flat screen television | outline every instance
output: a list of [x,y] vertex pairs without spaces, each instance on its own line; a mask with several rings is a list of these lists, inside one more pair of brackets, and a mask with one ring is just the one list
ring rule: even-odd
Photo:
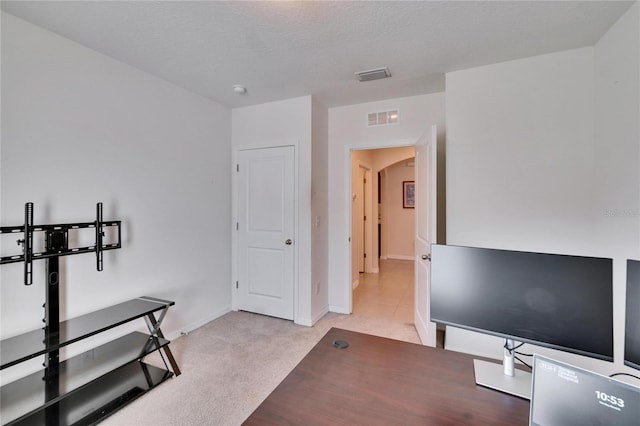
[[477,383],[526,398],[530,397],[530,375],[517,373],[513,365],[513,348],[516,340],[613,362],[613,302],[612,259],[433,244],[431,256],[430,320],[435,322],[505,338],[504,365],[476,361],[474,365]]
[[626,304],[625,327],[624,365],[640,370],[640,261],[636,260],[627,260]]

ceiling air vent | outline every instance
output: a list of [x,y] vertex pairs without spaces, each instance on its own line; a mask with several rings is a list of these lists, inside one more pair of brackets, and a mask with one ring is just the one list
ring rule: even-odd
[[363,82],[390,77],[391,77],[391,74],[387,67],[383,67],[385,68],[376,69],[354,73],[358,76],[359,81]]

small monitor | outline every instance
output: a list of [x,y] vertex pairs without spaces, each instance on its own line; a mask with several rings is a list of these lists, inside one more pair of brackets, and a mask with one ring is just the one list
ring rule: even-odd
[[636,260],[627,260],[626,304],[625,336],[624,357],[624,364],[630,367],[640,370],[640,261]]
[[589,425],[626,426],[638,424],[640,417],[640,388],[573,366],[538,355],[534,355],[532,390],[530,410],[530,426],[578,426]]

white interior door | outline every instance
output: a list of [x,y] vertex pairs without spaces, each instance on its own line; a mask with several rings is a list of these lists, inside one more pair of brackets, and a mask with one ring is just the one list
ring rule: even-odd
[[237,285],[238,309],[292,320],[294,316],[294,271],[295,267],[294,210],[295,168],[294,147],[282,147],[239,151],[238,158],[238,281]]
[[430,264],[431,244],[436,242],[436,222],[437,172],[437,129],[434,124],[416,143],[415,169],[415,214],[416,220],[415,233],[415,325],[423,345],[436,346],[436,324],[430,321]]

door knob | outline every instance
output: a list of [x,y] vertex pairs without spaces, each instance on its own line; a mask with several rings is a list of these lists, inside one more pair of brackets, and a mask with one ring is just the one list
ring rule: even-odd
[[429,260],[430,262],[431,258],[430,254],[424,254],[421,256],[422,260]]
[[285,242],[286,245],[292,245],[292,241],[291,239],[287,239]]

